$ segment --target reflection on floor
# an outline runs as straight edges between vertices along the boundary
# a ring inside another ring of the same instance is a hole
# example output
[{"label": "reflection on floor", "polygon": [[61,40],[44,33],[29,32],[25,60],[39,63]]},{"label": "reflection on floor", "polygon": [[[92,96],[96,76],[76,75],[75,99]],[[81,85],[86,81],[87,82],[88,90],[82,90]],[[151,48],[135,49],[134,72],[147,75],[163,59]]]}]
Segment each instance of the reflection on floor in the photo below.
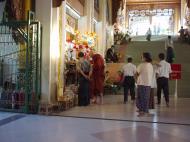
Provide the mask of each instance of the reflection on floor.
[{"label": "reflection on floor", "polygon": [[[129,101],[128,104],[122,104],[123,96],[117,95],[106,95],[105,98],[105,105],[93,105],[86,107],[77,107],[70,110],[55,115],[61,115],[66,117],[53,116],[49,116],[31,115],[10,113],[0,112],[0,142],[190,142],[190,108],[189,110],[190,99],[171,99],[170,108],[165,107],[164,98],[161,106],[156,106],[156,110],[150,110],[153,116],[147,117],[137,117],[136,109],[135,104]],[[78,116],[76,117],[68,117],[70,116]]]},{"label": "reflection on floor", "polygon": [[[190,142],[190,136],[189,134],[190,130],[189,126],[174,124],[145,123],[141,122],[118,121],[100,120],[95,119],[75,118],[66,117],[46,116],[30,115],[26,115],[26,116],[6,124],[0,126],[0,141],[3,142]],[[0,116],[5,114],[4,113],[0,113]]]},{"label": "reflection on floor", "polygon": [[[53,114],[56,115],[66,116],[83,117],[99,118],[110,119],[116,119],[132,121],[142,121],[151,122],[168,123],[172,123],[189,124],[190,126],[190,111],[189,107],[187,107],[190,103],[190,99],[181,99],[183,98],[175,99],[171,97],[170,98],[170,107],[168,108],[166,107],[164,98],[162,98],[162,104],[159,106],[156,105],[156,109],[152,110],[149,112],[153,115],[150,117],[137,117],[136,107],[134,103],[129,101],[127,104],[123,104],[123,96],[121,95],[107,95],[105,96],[104,97],[104,105],[91,105],[87,107],[76,107],[67,111],[57,114]],[[156,103],[156,99],[155,97],[155,101]]]}]

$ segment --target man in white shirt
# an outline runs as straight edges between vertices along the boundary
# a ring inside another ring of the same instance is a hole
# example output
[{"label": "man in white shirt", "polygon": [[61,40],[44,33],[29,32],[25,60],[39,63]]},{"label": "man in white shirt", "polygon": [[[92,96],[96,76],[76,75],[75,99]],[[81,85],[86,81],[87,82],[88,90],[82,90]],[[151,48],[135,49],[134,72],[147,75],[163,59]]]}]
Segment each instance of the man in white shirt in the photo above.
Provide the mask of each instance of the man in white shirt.
[{"label": "man in white shirt", "polygon": [[169,107],[169,84],[168,82],[170,73],[172,72],[171,67],[169,63],[165,61],[165,57],[164,53],[160,53],[158,56],[160,61],[159,63],[159,67],[156,72],[157,76],[157,93],[158,105],[160,105],[161,101],[161,92],[163,88],[163,92],[164,94],[167,107]]},{"label": "man in white shirt", "polygon": [[136,73],[136,67],[133,63],[132,65],[132,58],[130,57],[126,60],[128,60],[128,63],[124,65],[122,69],[123,73],[124,80],[123,84],[124,88],[124,102],[125,104],[128,100],[128,92],[130,89],[131,100],[133,100],[134,102],[135,98],[135,79],[134,77]]},{"label": "man in white shirt", "polygon": [[168,36],[167,40],[165,42],[165,48],[166,50],[169,46],[170,47],[174,48],[174,44],[171,36]]}]

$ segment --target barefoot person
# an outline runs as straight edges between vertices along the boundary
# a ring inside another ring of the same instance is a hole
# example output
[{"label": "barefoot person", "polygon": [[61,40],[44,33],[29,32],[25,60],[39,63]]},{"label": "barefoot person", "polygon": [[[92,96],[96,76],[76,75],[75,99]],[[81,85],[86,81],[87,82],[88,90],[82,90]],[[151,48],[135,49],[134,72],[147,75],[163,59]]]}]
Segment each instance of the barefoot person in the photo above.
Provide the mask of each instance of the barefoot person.
[{"label": "barefoot person", "polygon": [[136,105],[138,109],[139,114],[138,115],[138,116],[142,116],[148,113],[149,107],[149,100],[151,88],[153,73],[153,67],[151,63],[152,61],[150,53],[146,52],[142,54],[142,61],[143,61],[137,68],[137,77],[138,75],[137,84],[137,94]]},{"label": "barefoot person", "polygon": [[91,80],[93,101],[94,102],[96,103],[98,100],[98,103],[103,104],[103,95],[104,81],[105,77],[104,70],[105,66],[104,65],[104,60],[100,54],[93,54],[92,59],[93,60],[92,73]]}]

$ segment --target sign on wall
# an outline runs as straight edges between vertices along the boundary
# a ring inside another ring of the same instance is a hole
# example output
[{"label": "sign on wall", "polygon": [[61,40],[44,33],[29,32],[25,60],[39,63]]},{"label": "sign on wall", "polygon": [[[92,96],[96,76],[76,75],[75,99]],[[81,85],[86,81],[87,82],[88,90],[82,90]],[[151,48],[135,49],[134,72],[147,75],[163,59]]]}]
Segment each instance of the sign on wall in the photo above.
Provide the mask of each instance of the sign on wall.
[{"label": "sign on wall", "polygon": [[170,75],[170,79],[173,80],[177,80],[181,79],[181,64],[171,64],[172,73]]}]

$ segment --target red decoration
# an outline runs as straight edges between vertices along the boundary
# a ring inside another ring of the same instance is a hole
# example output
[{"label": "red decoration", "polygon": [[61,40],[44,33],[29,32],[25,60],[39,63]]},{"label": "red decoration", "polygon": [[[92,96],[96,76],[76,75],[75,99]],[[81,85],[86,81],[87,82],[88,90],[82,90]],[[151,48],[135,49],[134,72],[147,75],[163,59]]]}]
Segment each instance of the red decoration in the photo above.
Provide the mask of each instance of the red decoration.
[{"label": "red decoration", "polygon": [[81,45],[79,45],[79,49],[82,49],[84,47]]},{"label": "red decoration", "polygon": [[70,40],[72,39],[70,39],[65,40],[69,43],[73,42]]}]

